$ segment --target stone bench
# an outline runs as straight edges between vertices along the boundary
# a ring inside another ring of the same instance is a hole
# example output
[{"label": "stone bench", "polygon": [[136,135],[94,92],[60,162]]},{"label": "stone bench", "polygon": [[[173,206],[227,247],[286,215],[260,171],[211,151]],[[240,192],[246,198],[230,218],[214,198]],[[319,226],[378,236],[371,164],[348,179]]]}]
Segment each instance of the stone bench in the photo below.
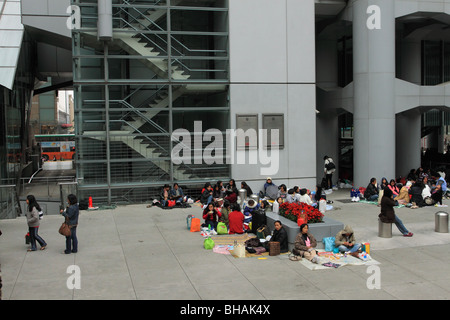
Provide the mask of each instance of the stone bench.
[{"label": "stone bench", "polygon": [[[322,241],[323,238],[336,236],[336,234],[344,228],[344,224],[328,217],[324,216],[323,218],[323,222],[319,223],[314,223],[308,224],[309,228],[309,232],[316,238],[317,242],[317,249],[323,249],[324,245]],[[267,225],[271,233],[274,229],[274,222],[278,220],[281,222],[287,232],[288,236],[288,244],[291,251],[294,246],[295,240],[297,235],[300,231],[300,228],[297,223],[282,216],[276,213],[270,212],[266,212],[267,220]]]}]

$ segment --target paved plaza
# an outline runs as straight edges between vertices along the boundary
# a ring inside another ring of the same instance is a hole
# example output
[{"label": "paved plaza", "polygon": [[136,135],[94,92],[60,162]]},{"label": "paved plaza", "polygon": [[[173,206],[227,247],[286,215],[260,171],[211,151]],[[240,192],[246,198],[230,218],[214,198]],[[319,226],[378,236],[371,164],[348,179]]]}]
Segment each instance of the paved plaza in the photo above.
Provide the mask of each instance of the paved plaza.
[{"label": "paved plaza", "polygon": [[[414,233],[413,238],[404,238],[393,225],[393,238],[378,238],[377,216],[380,210],[376,205],[338,201],[349,198],[349,189],[333,191],[328,198],[333,200],[333,210],[326,211],[326,215],[353,227],[358,242],[369,242],[371,246],[371,257],[377,261],[381,277],[380,288],[368,289],[368,279],[371,275],[365,266],[345,266],[323,270],[310,270],[298,262],[290,261],[286,254],[265,259],[251,258],[236,258],[231,255],[218,254],[204,248],[201,234],[188,232],[186,225],[186,215],[191,214],[201,218],[201,209],[195,205],[190,208],[163,210],[157,207],[147,208],[145,204],[122,206],[109,210],[81,211],[78,230],[79,252],[75,254],[63,254],[65,240],[57,231],[63,220],[60,215],[47,215],[41,222],[39,233],[49,244],[45,251],[27,252],[24,236],[28,229],[24,217],[0,221],[0,228],[4,234],[0,237],[0,259],[3,283],[3,300],[94,300],[271,300],[304,299],[313,300],[396,299],[404,300],[417,299],[450,299],[450,233],[435,233],[435,213],[449,208],[426,207],[417,209],[400,208],[395,211],[410,231]],[[79,282],[69,280],[76,274],[80,275]],[[443,202],[450,205],[450,199]]]}]

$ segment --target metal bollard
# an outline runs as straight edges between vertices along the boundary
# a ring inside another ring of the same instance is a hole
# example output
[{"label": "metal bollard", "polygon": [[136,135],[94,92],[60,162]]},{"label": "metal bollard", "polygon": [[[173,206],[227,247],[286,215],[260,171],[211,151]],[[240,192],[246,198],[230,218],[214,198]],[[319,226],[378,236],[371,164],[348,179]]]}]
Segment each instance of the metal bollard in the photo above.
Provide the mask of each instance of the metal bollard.
[{"label": "metal bollard", "polygon": [[380,220],[378,220],[378,236],[384,238],[392,238],[392,223],[385,223]]},{"label": "metal bollard", "polygon": [[448,213],[440,211],[435,214],[435,232],[444,233],[448,233],[449,231],[449,217]]},{"label": "metal bollard", "polygon": [[239,199],[239,203],[241,206],[242,207],[247,198],[247,190],[245,189],[239,189],[238,194]]}]

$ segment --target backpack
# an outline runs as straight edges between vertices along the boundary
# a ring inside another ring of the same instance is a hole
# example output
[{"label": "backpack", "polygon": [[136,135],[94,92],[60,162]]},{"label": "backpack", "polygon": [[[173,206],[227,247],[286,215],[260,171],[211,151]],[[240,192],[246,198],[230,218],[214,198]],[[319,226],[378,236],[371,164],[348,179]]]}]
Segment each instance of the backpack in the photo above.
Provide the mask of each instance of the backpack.
[{"label": "backpack", "polygon": [[327,170],[331,170],[336,168],[335,164],[332,162],[328,162],[325,166],[325,167]]}]

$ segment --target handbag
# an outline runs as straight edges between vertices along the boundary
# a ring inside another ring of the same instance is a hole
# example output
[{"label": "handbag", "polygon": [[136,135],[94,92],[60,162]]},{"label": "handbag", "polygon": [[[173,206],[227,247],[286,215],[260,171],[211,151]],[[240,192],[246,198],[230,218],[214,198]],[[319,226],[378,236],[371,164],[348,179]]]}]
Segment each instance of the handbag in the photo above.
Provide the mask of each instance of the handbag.
[{"label": "handbag", "polygon": [[25,236],[25,242],[26,244],[30,244],[31,241],[29,231]]},{"label": "handbag", "polygon": [[68,219],[66,217],[66,219],[62,224],[59,229],[59,233],[64,236],[69,237],[71,236],[71,230],[69,224],[67,223]]}]

